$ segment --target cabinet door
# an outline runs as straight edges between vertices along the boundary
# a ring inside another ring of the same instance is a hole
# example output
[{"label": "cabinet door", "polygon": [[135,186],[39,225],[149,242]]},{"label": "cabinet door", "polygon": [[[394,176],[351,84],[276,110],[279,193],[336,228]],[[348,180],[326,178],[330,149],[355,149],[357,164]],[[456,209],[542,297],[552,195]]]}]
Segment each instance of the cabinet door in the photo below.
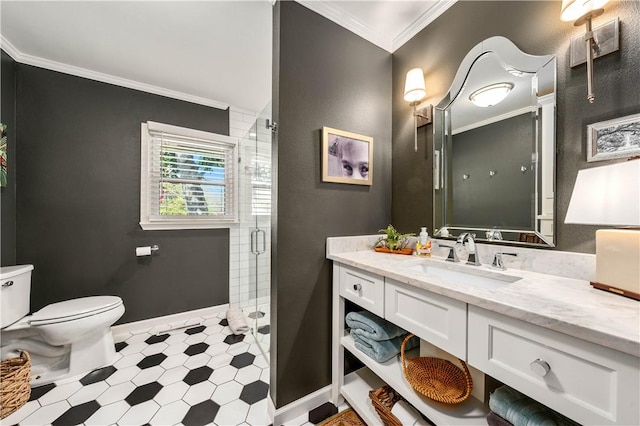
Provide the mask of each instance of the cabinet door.
[{"label": "cabinet door", "polygon": [[478,308],[469,306],[469,364],[479,369],[547,406],[583,424],[611,424],[640,425],[640,411],[638,407],[640,382],[640,360],[635,357],[528,323]]},{"label": "cabinet door", "polygon": [[365,309],[381,317],[384,315],[384,278],[375,274],[343,265],[340,265],[339,280],[340,278],[340,295],[346,299],[350,300]]},{"label": "cabinet door", "polygon": [[389,279],[387,279],[385,287],[385,318],[399,326],[461,359],[466,360],[466,343],[467,311],[465,303],[455,300]]}]

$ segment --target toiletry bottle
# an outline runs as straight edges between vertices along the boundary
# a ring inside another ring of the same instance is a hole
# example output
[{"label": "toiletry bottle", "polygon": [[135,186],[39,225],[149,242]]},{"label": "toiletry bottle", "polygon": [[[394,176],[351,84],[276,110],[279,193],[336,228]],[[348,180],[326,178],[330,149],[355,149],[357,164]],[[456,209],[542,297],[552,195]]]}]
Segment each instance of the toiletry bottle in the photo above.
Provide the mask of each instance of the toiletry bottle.
[{"label": "toiletry bottle", "polygon": [[431,253],[431,242],[428,235],[426,227],[422,227],[420,232],[418,241],[416,244],[416,254],[419,256],[430,257]]}]

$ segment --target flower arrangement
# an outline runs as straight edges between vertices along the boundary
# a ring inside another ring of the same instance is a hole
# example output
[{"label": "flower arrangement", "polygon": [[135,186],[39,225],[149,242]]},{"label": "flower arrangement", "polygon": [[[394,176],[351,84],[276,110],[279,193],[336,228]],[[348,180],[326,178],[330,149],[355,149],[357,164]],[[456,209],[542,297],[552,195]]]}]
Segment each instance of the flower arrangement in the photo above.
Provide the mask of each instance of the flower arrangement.
[{"label": "flower arrangement", "polygon": [[[415,236],[415,233],[402,234],[397,231],[390,223],[387,228],[381,229],[377,232],[385,234],[385,235],[380,237],[375,243],[374,248],[383,248],[388,250],[392,252],[395,251],[399,251],[407,248],[407,246],[410,242],[409,237]],[[406,250],[411,250],[410,248]]]}]

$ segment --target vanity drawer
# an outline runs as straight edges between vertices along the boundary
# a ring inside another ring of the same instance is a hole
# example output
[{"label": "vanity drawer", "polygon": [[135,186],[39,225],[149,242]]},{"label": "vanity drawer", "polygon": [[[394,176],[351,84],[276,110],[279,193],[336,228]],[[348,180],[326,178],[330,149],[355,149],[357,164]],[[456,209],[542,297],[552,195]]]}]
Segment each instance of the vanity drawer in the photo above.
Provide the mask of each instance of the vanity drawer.
[{"label": "vanity drawer", "polygon": [[365,309],[381,317],[384,315],[384,278],[378,275],[367,272],[362,270],[349,267],[344,265],[340,265],[339,277],[340,283],[340,295],[346,299],[350,300]]},{"label": "vanity drawer", "polygon": [[469,306],[469,319],[468,363],[547,406],[583,424],[611,424],[640,425],[640,412],[638,405],[640,394],[640,362],[639,358],[528,323],[481,309],[474,306]]},{"label": "vanity drawer", "polygon": [[396,281],[387,279],[385,286],[385,319],[390,321],[445,351],[450,353],[461,359],[466,360],[466,342],[467,304]]}]

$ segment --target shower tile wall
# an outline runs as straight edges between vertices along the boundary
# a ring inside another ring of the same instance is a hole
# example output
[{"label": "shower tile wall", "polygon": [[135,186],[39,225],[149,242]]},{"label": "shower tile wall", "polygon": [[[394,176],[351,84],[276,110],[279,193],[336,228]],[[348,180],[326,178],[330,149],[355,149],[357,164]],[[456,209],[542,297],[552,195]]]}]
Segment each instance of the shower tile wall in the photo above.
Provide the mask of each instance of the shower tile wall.
[{"label": "shower tile wall", "polygon": [[[256,228],[256,213],[253,197],[257,189],[252,180],[252,173],[265,167],[270,168],[271,148],[269,131],[265,126],[264,119],[259,119],[257,114],[231,107],[229,112],[230,124],[230,136],[239,138],[241,142],[241,152],[239,197],[240,221],[239,227],[230,228],[230,302],[232,306],[247,307],[256,304],[256,297],[259,304],[268,304],[269,300],[270,276],[270,215],[258,215],[258,225],[266,232],[266,252],[258,258],[258,291],[256,295],[256,287],[253,283],[256,269],[256,263],[250,247],[251,231]],[[250,129],[258,119],[257,130],[258,148],[256,153],[255,142],[247,140]]]}]

